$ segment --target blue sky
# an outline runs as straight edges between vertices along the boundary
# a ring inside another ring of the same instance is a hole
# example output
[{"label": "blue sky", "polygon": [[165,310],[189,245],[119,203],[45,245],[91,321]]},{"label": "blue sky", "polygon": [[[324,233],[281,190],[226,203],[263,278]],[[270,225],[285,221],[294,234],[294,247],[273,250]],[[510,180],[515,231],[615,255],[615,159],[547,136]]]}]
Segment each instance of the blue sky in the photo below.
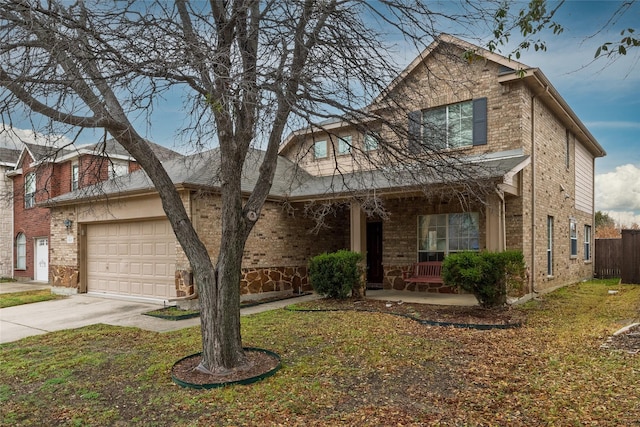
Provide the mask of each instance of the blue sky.
[{"label": "blue sky", "polygon": [[620,2],[604,1],[567,1],[559,11],[558,20],[564,25],[564,32],[559,36],[547,36],[547,52],[525,52],[519,60],[525,64],[540,68],[607,152],[607,157],[596,159],[596,209],[608,212],[614,220],[628,226],[635,222],[640,224],[640,47],[613,61],[605,58],[593,61],[597,47],[608,41],[621,40],[620,31],[625,28],[636,28],[636,37],[640,36],[640,3],[636,2],[621,19],[614,21],[610,27],[602,29],[608,18],[612,16]]},{"label": "blue sky", "polygon": [[[564,26],[564,32],[558,36],[547,34],[542,36],[547,45],[547,52],[525,51],[519,61],[533,67],[539,67],[607,152],[607,156],[596,160],[596,209],[608,212],[616,221],[628,226],[635,222],[640,224],[640,47],[629,51],[627,55],[613,61],[603,58],[593,62],[595,50],[605,42],[619,40],[622,28],[636,28],[636,36],[640,36],[640,2],[636,2],[621,18],[604,27],[621,2],[615,1],[567,1],[560,10],[557,19]],[[180,101],[166,103],[155,110],[151,124],[139,129],[149,139],[172,148],[181,148],[177,142],[176,129],[185,124]],[[393,53],[407,63],[413,60],[418,51],[407,50]],[[94,142],[97,137],[86,131],[79,142]],[[486,31],[484,42],[489,40],[490,32]],[[468,40],[478,45],[478,40]],[[464,29],[452,33],[464,33]]]}]

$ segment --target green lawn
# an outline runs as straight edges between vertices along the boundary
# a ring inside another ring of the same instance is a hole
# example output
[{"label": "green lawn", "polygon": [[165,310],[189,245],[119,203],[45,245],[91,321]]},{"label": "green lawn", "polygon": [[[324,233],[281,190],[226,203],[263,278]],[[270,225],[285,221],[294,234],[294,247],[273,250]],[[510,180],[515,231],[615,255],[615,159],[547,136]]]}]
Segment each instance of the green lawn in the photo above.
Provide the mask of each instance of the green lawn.
[{"label": "green lawn", "polygon": [[[201,391],[181,388],[170,382],[170,368],[178,358],[200,351],[200,333],[198,327],[165,334],[101,325],[32,337],[0,346],[0,421],[2,425],[65,426],[200,426],[281,425],[285,426],[368,425],[534,426],[547,425],[637,425],[640,421],[640,356],[599,349],[605,338],[631,320],[638,319],[640,304],[640,287],[600,281],[571,286],[523,306],[528,318],[524,328],[486,331],[423,326],[406,318],[383,314],[359,312],[294,312],[278,310],[241,318],[245,345],[269,349],[282,355],[283,368],[274,376],[253,385]],[[609,296],[608,289],[620,291]]]},{"label": "green lawn", "polygon": [[19,292],[0,294],[0,308],[4,308],[13,306],[50,300],[64,298],[63,296],[52,294],[48,288],[43,290],[39,290]]}]

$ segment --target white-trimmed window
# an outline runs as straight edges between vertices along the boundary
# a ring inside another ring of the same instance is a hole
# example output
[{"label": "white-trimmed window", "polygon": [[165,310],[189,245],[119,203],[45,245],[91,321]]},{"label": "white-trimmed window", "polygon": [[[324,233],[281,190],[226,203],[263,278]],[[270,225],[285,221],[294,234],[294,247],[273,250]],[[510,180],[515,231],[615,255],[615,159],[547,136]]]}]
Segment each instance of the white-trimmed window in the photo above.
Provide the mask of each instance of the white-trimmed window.
[{"label": "white-trimmed window", "polygon": [[553,251],[554,229],[554,219],[552,216],[548,216],[547,219],[547,276],[553,276]]},{"label": "white-trimmed window", "polygon": [[129,166],[128,161],[111,161],[109,169],[109,179],[111,179],[129,174]]},{"label": "white-trimmed window", "polygon": [[26,237],[24,233],[19,233],[16,238],[15,245],[16,243],[16,269],[21,270],[26,270]]},{"label": "white-trimmed window", "polygon": [[584,260],[586,261],[590,261],[591,259],[591,238],[592,238],[591,234],[592,230],[590,225],[585,225],[584,228]]},{"label": "white-trimmed window", "polygon": [[25,208],[31,208],[35,206],[36,181],[36,175],[33,171],[25,176],[25,181],[24,185],[25,193],[24,200],[25,204]]},{"label": "white-trimmed window", "polygon": [[368,133],[364,135],[364,140],[363,145],[364,151],[373,151],[378,149],[379,142],[378,141],[378,137],[372,133]]},{"label": "white-trimmed window", "polygon": [[470,250],[475,251],[479,251],[479,214],[475,212],[469,213],[456,213],[418,216],[418,261],[442,261],[446,255],[450,253]]},{"label": "white-trimmed window", "polygon": [[319,140],[321,141],[316,141],[314,144],[314,158],[316,159],[320,159],[327,158],[328,156],[328,152],[327,141],[325,140]]},{"label": "white-trimmed window", "polygon": [[352,137],[350,136],[343,136],[345,137],[340,137],[338,140],[338,150],[337,154],[340,155],[345,155],[350,153],[351,151]]},{"label": "white-trimmed window", "polygon": [[71,168],[71,190],[73,191],[78,189],[79,187],[79,164],[77,163],[72,163]]},{"label": "white-trimmed window", "polygon": [[577,231],[577,227],[576,220],[574,219],[570,219],[570,254],[571,258],[573,258],[577,257],[578,247]]}]

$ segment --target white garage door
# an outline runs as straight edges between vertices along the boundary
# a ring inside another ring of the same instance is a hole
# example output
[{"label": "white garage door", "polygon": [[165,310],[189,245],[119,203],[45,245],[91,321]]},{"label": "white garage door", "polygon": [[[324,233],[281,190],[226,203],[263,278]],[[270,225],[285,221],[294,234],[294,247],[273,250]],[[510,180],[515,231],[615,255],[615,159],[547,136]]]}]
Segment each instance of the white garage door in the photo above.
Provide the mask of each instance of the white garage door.
[{"label": "white garage door", "polygon": [[175,267],[176,239],[167,219],[141,222],[94,224],[87,226],[87,238],[88,262],[87,283],[89,292],[94,292],[163,299],[176,296],[175,285]]}]

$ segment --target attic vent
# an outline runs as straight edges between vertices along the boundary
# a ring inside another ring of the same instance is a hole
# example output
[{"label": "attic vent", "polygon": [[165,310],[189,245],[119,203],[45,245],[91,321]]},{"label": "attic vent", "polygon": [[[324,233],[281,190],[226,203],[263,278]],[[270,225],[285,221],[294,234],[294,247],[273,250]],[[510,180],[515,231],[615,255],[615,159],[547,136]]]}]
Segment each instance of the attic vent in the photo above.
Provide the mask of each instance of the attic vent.
[{"label": "attic vent", "polygon": [[509,67],[502,65],[499,70],[499,75],[501,75],[511,73],[515,71],[515,70]]}]

